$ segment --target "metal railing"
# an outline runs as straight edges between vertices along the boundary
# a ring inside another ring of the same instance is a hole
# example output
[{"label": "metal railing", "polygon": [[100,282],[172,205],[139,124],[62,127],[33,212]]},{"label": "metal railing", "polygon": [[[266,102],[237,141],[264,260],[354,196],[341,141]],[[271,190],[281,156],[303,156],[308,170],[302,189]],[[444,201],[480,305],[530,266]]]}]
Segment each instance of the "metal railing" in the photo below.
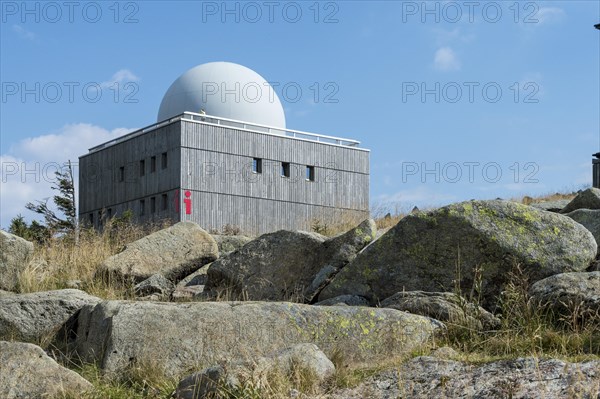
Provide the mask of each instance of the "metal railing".
[{"label": "metal railing", "polygon": [[355,140],[338,137],[281,128],[225,118],[209,115],[200,114],[191,112],[184,112],[184,113],[169,119],[132,132],[89,149],[90,153],[95,152],[162,127],[178,120],[184,120],[213,125],[230,127],[251,132],[281,136],[304,140],[314,141],[327,144],[350,147],[358,147],[361,143]]}]

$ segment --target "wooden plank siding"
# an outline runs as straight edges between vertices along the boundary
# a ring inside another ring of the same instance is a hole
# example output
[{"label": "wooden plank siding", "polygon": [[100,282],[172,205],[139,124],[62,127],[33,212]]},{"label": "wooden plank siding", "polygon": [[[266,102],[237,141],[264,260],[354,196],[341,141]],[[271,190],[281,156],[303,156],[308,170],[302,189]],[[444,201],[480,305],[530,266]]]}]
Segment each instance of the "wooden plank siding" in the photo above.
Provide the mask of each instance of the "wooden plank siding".
[{"label": "wooden plank siding", "polygon": [[[347,146],[339,146],[282,136],[251,132],[240,129],[184,120],[177,120],[167,125],[108,146],[80,157],[79,216],[84,223],[94,214],[94,225],[98,227],[99,214],[106,214],[109,208],[113,217],[128,209],[132,210],[137,221],[142,223],[164,219],[195,221],[208,231],[232,224],[251,234],[260,234],[280,229],[309,229],[311,220],[334,221],[346,214],[356,218],[367,217],[369,207],[369,151]],[[262,174],[252,172],[253,157],[262,159]],[[290,177],[281,177],[281,162],[290,163]],[[190,192],[191,214],[185,213],[184,194]],[[314,182],[306,179],[306,166],[314,166]],[[167,151],[168,167],[162,170],[160,155]],[[140,159],[145,161],[145,175],[140,177]],[[151,172],[151,159],[156,156],[156,172]],[[125,180],[120,182],[120,167],[125,167]],[[163,194],[168,196],[168,208],[163,210]],[[155,198],[155,212],[151,212],[151,198]],[[142,199],[145,207],[143,216],[139,205]]]}]

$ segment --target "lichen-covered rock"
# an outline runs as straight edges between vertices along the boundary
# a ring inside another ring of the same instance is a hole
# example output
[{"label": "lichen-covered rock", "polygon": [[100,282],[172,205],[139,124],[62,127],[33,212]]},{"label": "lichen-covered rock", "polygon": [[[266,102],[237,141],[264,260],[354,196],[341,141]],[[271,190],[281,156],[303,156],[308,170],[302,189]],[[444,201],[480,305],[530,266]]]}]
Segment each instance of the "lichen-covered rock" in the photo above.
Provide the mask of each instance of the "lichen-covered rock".
[{"label": "lichen-covered rock", "polygon": [[20,276],[22,272],[27,266],[34,249],[33,243],[22,238],[6,232],[0,229],[0,289],[10,291],[14,291],[17,287]]},{"label": "lichen-covered rock", "polygon": [[155,274],[161,274],[170,280],[176,282],[193,272],[205,264],[212,262],[219,256],[218,247],[213,237],[193,222],[180,222],[170,227],[151,234],[127,245],[123,251],[107,259],[102,263],[99,273],[104,275],[109,274],[127,280],[132,280],[137,283],[142,281]]},{"label": "lichen-covered rock", "polygon": [[469,292],[475,287],[481,291],[483,307],[493,307],[502,288],[515,264],[519,264],[532,282],[560,273],[585,270],[596,256],[597,245],[591,233],[582,226],[564,215],[552,213],[509,201],[492,200],[488,201],[472,201],[455,204],[432,211],[407,216],[378,240],[361,252],[353,262],[344,268],[320,294],[320,300],[346,294],[360,295],[367,298],[374,304],[400,291],[455,291],[458,282],[461,292]]},{"label": "lichen-covered rock", "polygon": [[339,270],[355,258],[357,253],[374,238],[375,226],[373,220],[367,220],[345,234],[329,239],[318,234],[298,231],[280,231],[264,235],[250,242],[237,251],[212,263],[208,270],[206,288],[213,291],[221,289],[230,289],[250,300],[292,300],[300,302],[311,302],[319,292]]},{"label": "lichen-covered rock", "polygon": [[564,215],[569,217],[582,225],[592,233],[599,247],[598,253],[600,254],[600,209],[596,210],[580,209],[575,211],[568,213]]},{"label": "lichen-covered rock", "polygon": [[59,365],[44,352],[40,347],[28,343],[10,342],[0,341],[0,397],[4,399],[71,398],[81,397],[83,393],[92,389],[92,384],[76,373]]},{"label": "lichen-covered rock", "polygon": [[581,192],[568,204],[562,209],[561,213],[569,213],[576,210],[581,209],[600,209],[600,189],[596,188],[590,188]]},{"label": "lichen-covered rock", "polygon": [[474,304],[470,303],[465,299],[453,293],[443,292],[403,291],[395,294],[381,302],[380,307],[387,308],[392,308],[434,318],[443,322],[447,322],[464,326],[470,328],[480,330],[493,330],[499,328],[501,324],[500,320],[492,314],[481,307]]},{"label": "lichen-covered rock", "polygon": [[17,294],[5,296],[0,296],[0,340],[16,340],[39,344],[43,342],[48,343],[81,308],[86,305],[94,305],[100,302],[101,300],[82,291],[70,289],[24,294]]},{"label": "lichen-covered rock", "polygon": [[298,344],[265,357],[261,357],[244,362],[229,362],[224,366],[213,366],[191,375],[180,381],[174,395],[175,399],[201,399],[214,397],[220,392],[229,392],[242,388],[244,384],[252,384],[252,386],[267,386],[270,376],[275,375],[286,378],[296,371],[308,372],[313,378],[313,384],[318,385],[333,375],[335,371],[335,366],[315,344]]},{"label": "lichen-covered rock", "polygon": [[477,365],[431,357],[417,357],[397,369],[387,370],[371,377],[354,388],[340,389],[327,397],[333,399],[359,399],[368,398],[375,399],[408,398],[420,399],[439,398],[526,399],[539,398],[548,399],[581,398],[596,399],[600,394],[600,361],[593,361],[574,363],[551,359],[524,358],[512,360],[503,360]]},{"label": "lichen-covered rock", "polygon": [[600,271],[592,272],[566,273],[555,275],[539,281],[532,285],[529,292],[532,300],[538,305],[563,315],[570,316],[574,314],[596,317],[600,316]]},{"label": "lichen-covered rock", "polygon": [[326,307],[287,303],[269,302],[190,302],[186,303],[107,301],[94,306],[86,307],[80,312],[77,331],[72,334],[78,338],[73,348],[82,362],[94,362],[110,373],[120,373],[136,362],[155,362],[158,358],[165,374],[175,376],[187,372],[190,368],[201,369],[228,359],[251,360],[300,343],[314,343],[328,356],[338,350],[343,350],[347,361],[360,365],[372,365],[404,355],[422,346],[437,332],[444,328],[442,324],[432,319],[390,309],[337,306]]}]

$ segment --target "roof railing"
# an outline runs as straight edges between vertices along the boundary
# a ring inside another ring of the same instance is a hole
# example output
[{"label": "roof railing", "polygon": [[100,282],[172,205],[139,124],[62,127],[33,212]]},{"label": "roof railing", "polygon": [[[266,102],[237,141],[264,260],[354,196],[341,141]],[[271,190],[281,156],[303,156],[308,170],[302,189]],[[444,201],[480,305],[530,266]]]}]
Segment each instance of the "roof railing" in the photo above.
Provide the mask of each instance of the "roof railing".
[{"label": "roof railing", "polygon": [[327,144],[349,147],[359,147],[360,141],[332,136],[287,129],[247,122],[204,114],[195,113],[186,111],[182,114],[121,136],[117,138],[89,149],[89,153],[95,152],[162,127],[179,120],[184,120],[213,125],[231,127],[251,132],[281,136],[304,140],[314,141]]}]

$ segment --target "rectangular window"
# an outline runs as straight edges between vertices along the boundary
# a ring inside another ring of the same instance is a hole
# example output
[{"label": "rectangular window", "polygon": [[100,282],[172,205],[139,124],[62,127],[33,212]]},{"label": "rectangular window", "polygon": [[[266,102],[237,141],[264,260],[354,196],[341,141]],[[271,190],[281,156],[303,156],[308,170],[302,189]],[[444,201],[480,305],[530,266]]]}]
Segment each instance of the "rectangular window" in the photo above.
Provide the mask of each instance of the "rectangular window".
[{"label": "rectangular window", "polygon": [[98,227],[101,228],[102,228],[103,222],[103,213],[102,211],[98,211],[97,219],[98,221]]},{"label": "rectangular window", "polygon": [[152,156],[151,159],[150,168],[150,172],[152,173],[156,172],[156,156]]},{"label": "rectangular window", "polygon": [[262,159],[258,158],[253,158],[252,171],[259,174],[262,173]]},{"label": "rectangular window", "polygon": [[290,163],[286,162],[282,162],[281,165],[281,176],[284,177],[290,177]]},{"label": "rectangular window", "polygon": [[107,213],[107,218],[110,219],[112,218],[112,208],[108,208]]},{"label": "rectangular window", "polygon": [[125,178],[125,167],[123,166],[119,168],[119,182],[123,182]]},{"label": "rectangular window", "polygon": [[162,169],[166,169],[167,167],[167,152],[163,152],[161,156],[161,167]]},{"label": "rectangular window", "polygon": [[94,226],[94,215],[95,214],[91,213],[89,215],[89,220],[90,226]]},{"label": "rectangular window", "polygon": [[150,202],[150,211],[153,215],[156,211],[156,199],[155,197],[151,197]]},{"label": "rectangular window", "polygon": [[140,200],[139,204],[140,208],[139,212],[141,217],[142,216],[145,214],[145,200]]},{"label": "rectangular window", "polygon": [[140,160],[139,167],[140,165],[140,176],[144,176],[145,174],[145,160]]},{"label": "rectangular window", "polygon": [[168,195],[166,194],[162,194],[162,210],[165,211],[168,209]]},{"label": "rectangular window", "polygon": [[315,181],[315,170],[314,166],[311,166],[307,165],[306,168],[306,180],[311,181]]}]

